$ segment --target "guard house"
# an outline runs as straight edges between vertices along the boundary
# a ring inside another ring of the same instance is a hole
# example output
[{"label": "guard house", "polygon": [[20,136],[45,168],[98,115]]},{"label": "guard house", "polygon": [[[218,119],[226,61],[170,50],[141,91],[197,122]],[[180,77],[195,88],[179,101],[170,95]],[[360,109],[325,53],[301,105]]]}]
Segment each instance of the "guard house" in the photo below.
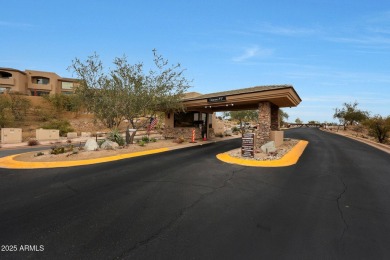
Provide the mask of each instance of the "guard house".
[{"label": "guard house", "polygon": [[202,134],[202,128],[208,137],[213,137],[214,133],[212,119],[212,115],[216,112],[259,109],[259,124],[256,131],[256,146],[260,146],[265,143],[273,139],[278,138],[283,140],[283,132],[280,131],[279,118],[279,108],[288,107],[296,107],[302,100],[291,85],[272,85],[270,86],[260,86],[221,92],[207,94],[193,93],[188,93],[182,101],[185,108],[186,112],[176,113],[166,113],[165,118],[165,136],[169,138],[181,136],[188,138],[195,127],[196,137],[200,138]]}]

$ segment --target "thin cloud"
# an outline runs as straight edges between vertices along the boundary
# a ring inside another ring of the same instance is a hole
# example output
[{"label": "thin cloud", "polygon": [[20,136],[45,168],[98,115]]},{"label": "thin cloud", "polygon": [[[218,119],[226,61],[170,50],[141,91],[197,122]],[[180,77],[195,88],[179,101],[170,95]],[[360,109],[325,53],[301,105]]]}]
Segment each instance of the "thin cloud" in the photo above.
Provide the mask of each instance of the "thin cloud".
[{"label": "thin cloud", "polygon": [[239,56],[233,58],[233,61],[236,62],[241,62],[246,61],[251,59],[260,57],[264,57],[272,55],[273,51],[274,50],[269,49],[265,49],[261,48],[258,46],[254,46],[245,49],[243,54]]},{"label": "thin cloud", "polygon": [[276,26],[268,24],[264,24],[255,30],[258,32],[273,34],[285,36],[294,36],[311,35],[320,33],[320,30],[316,29],[297,27],[288,27]]},{"label": "thin cloud", "polygon": [[34,26],[32,24],[24,23],[10,22],[4,21],[0,21],[0,27],[9,27],[26,28],[30,28]]},{"label": "thin cloud", "polygon": [[374,36],[370,37],[337,37],[329,38],[327,39],[334,42],[343,43],[349,43],[367,45],[386,45],[390,44],[390,38]]}]

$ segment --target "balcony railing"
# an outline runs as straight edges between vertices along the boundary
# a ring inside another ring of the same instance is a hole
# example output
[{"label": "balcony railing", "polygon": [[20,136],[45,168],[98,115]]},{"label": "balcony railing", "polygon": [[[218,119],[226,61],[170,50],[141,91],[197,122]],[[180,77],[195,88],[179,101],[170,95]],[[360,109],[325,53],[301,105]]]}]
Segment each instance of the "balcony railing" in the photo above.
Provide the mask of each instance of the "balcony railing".
[{"label": "balcony railing", "polygon": [[0,78],[0,85],[5,85],[14,86],[15,84],[15,79],[13,78]]},{"label": "balcony railing", "polygon": [[47,90],[51,91],[52,89],[52,84],[37,84],[33,83],[27,87],[30,89],[43,90]]}]

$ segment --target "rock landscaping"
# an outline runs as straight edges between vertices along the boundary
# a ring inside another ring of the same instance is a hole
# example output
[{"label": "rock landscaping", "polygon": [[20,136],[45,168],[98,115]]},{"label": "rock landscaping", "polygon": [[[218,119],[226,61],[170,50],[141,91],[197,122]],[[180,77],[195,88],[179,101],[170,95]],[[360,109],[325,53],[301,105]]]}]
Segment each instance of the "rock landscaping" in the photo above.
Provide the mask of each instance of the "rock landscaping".
[{"label": "rock landscaping", "polygon": [[242,159],[250,160],[265,161],[277,160],[280,159],[294,147],[299,141],[300,140],[292,139],[285,139],[285,140],[282,145],[279,146],[274,149],[272,149],[272,152],[264,152],[260,149],[256,150],[255,149],[254,158],[250,158],[244,157],[241,156],[241,148],[235,149],[228,152],[230,156]]}]

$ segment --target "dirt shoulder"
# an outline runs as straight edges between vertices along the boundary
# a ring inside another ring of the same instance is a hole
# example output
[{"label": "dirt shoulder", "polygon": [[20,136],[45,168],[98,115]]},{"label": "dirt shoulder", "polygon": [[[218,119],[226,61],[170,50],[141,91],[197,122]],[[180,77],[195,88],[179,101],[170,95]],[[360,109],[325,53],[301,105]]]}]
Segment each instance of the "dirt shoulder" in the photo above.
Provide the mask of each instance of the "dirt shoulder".
[{"label": "dirt shoulder", "polygon": [[390,145],[384,144],[378,143],[380,142],[375,141],[375,139],[364,134],[360,134],[360,136],[355,132],[351,130],[340,130],[336,131],[336,130],[331,131],[326,129],[321,129],[321,130],[335,134],[336,134],[350,138],[367,144],[390,154]]}]

